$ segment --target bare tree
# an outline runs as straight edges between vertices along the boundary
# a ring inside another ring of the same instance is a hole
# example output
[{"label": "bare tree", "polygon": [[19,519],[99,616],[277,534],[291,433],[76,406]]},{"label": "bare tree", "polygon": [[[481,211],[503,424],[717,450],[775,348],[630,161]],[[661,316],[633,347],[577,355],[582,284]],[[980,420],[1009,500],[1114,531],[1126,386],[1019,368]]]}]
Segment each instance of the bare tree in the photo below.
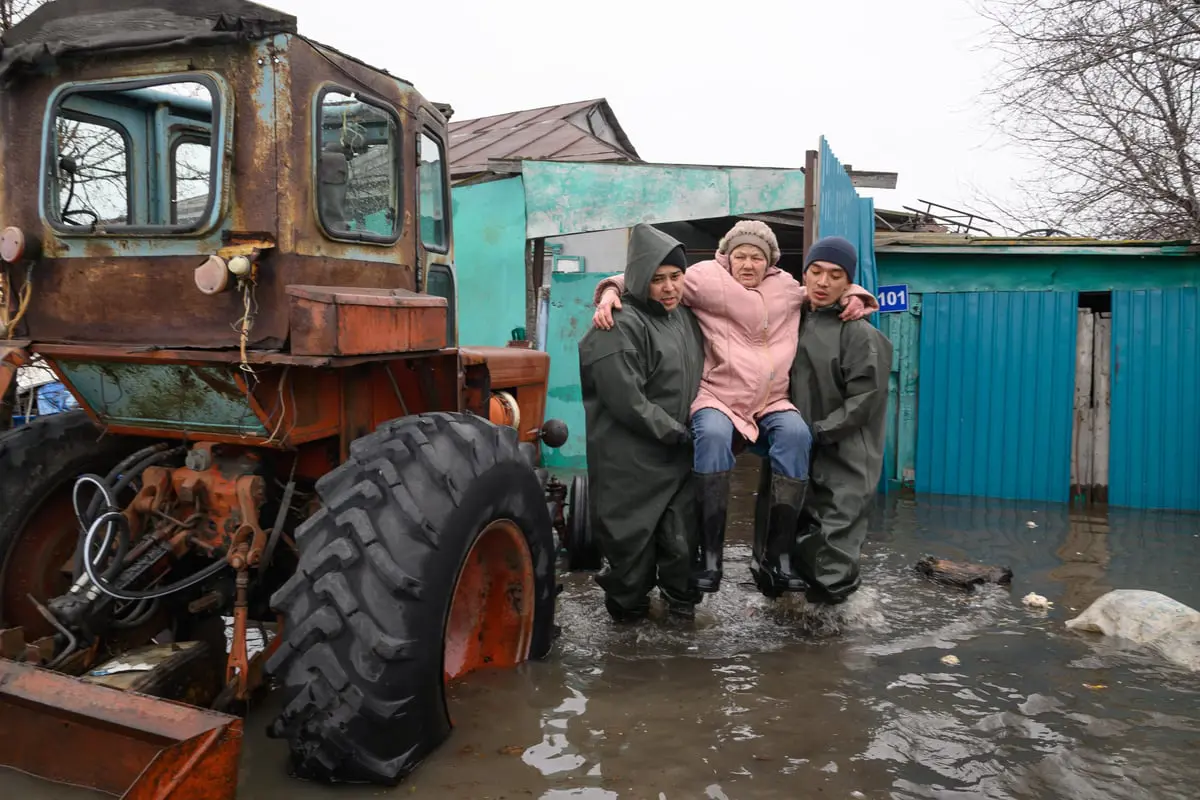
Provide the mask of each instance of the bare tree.
[{"label": "bare tree", "polygon": [[1035,227],[1069,227],[1078,232],[1108,237],[1145,238],[1200,238],[1200,203],[1196,188],[1200,167],[1200,4],[1194,0],[982,0],[981,12],[994,24],[991,43],[1003,53],[1004,72],[991,93],[999,126],[1047,167],[1026,190],[1026,208],[1012,211],[1014,218],[1043,222]]},{"label": "bare tree", "polygon": [[8,30],[19,20],[44,2],[44,0],[0,0],[0,32]]}]

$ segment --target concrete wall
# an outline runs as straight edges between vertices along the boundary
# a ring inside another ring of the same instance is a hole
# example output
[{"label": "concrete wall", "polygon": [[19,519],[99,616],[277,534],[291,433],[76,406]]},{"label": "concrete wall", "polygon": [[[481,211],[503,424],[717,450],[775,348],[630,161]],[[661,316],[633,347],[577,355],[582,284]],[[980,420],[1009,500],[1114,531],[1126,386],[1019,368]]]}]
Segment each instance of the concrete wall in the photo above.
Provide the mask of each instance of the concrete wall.
[{"label": "concrete wall", "polygon": [[522,179],[518,177],[453,188],[451,192],[457,287],[459,341],[461,345],[503,346],[509,341],[512,328],[525,326],[525,203]]},{"label": "concrete wall", "polygon": [[629,228],[621,228],[612,230],[600,231],[556,237],[546,239],[547,253],[551,245],[562,245],[563,249],[560,255],[582,256],[585,260],[585,269],[589,272],[618,272],[623,270],[628,241]]}]

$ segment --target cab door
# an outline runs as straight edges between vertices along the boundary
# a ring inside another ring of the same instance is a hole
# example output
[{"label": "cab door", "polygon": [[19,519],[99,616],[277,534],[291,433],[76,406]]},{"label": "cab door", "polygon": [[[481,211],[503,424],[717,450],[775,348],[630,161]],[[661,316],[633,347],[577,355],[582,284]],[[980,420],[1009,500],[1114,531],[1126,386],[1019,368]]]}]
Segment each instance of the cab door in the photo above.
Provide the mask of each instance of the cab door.
[{"label": "cab door", "polygon": [[457,346],[456,285],[453,261],[448,150],[441,127],[424,111],[420,114],[420,124],[417,134],[417,186],[418,212],[417,251],[420,264],[419,275],[424,275],[419,290],[447,299],[447,347]]}]

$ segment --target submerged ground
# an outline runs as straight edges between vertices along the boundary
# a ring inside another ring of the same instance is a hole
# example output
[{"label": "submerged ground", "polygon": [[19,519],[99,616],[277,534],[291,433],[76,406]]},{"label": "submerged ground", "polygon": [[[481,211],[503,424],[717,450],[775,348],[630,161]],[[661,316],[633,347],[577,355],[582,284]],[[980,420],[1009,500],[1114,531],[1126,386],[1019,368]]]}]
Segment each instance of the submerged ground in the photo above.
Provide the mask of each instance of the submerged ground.
[{"label": "submerged ground", "polygon": [[[511,672],[476,675],[454,690],[454,736],[409,781],[395,789],[309,785],[286,777],[284,745],[263,735],[273,710],[269,703],[249,716],[239,799],[368,797],[610,799],[643,798],[1035,798],[1184,800],[1200,793],[1200,676],[1174,668],[1152,653],[1131,650],[1065,630],[1062,623],[1110,588],[1152,588],[1200,609],[1200,516],[1112,511],[1096,519],[1061,507],[942,498],[889,499],[880,506],[865,560],[865,587],[838,618],[811,615],[802,605],[773,610],[750,587],[747,563],[755,473],[744,468],[737,483],[726,589],[702,607],[697,631],[682,631],[658,619],[631,629],[614,627],[603,612],[600,593],[588,575],[570,576],[558,607],[563,633],[550,660]],[[914,573],[912,565],[924,554],[1006,565],[1016,573],[1011,589],[993,588],[970,594],[933,586]],[[34,790],[0,775],[0,797],[87,797],[66,789]],[[1055,602],[1048,612],[1025,609],[1019,599],[1032,590]]]}]

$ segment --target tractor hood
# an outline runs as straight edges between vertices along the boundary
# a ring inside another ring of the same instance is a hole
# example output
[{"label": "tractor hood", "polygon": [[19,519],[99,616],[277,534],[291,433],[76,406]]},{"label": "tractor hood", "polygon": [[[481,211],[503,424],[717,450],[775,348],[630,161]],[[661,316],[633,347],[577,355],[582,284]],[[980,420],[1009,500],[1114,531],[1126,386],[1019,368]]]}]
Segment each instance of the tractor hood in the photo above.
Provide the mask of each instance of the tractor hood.
[{"label": "tractor hood", "polygon": [[51,66],[59,57],[117,50],[143,50],[170,46],[211,44],[264,38],[279,33],[297,33],[295,16],[244,0],[54,0],[37,9],[0,38],[0,79],[22,70],[41,70]]}]

